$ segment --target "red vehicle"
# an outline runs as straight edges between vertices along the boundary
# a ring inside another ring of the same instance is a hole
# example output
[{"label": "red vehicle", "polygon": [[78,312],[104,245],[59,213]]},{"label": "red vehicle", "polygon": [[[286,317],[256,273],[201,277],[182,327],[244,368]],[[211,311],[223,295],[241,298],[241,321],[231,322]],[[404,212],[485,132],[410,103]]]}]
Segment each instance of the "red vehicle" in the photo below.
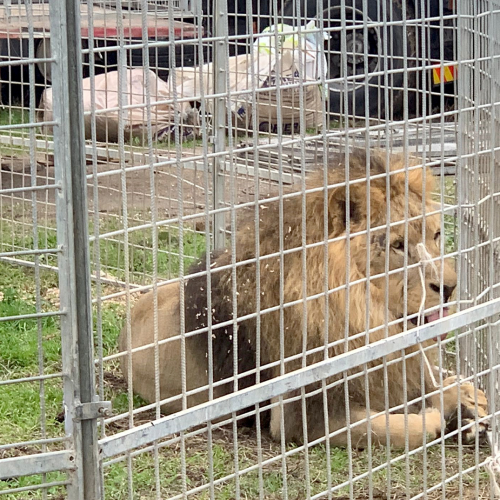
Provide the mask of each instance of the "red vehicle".
[{"label": "red vehicle", "polygon": [[[29,64],[15,64],[15,62],[29,59],[30,42],[29,23],[28,19],[32,19],[33,47],[37,61],[35,65],[35,85],[37,101],[47,84],[51,83],[50,63],[43,61],[50,57],[50,21],[48,0],[33,0],[29,17],[24,2],[17,0],[4,0],[3,7],[0,2],[0,61],[13,63],[0,68],[3,103],[19,100],[25,103],[30,90],[30,75]],[[143,20],[142,13],[132,8],[137,7],[133,2],[121,5],[122,9],[117,9],[116,1],[88,2],[81,3],[81,28],[83,53],[83,77],[90,75],[90,67],[97,74],[117,68],[119,56],[117,47],[122,39],[126,44],[143,44]],[[170,22],[166,6],[153,4],[147,14],[147,33],[150,43],[171,40],[171,31],[173,27],[173,40],[183,40],[182,44],[175,46],[175,66],[191,66],[197,62],[198,39],[203,35],[203,28],[177,19]],[[166,79],[171,65],[171,49],[166,45],[162,47],[149,46],[149,59],[151,68],[155,70],[161,78]],[[125,64],[129,66],[143,66],[143,50],[139,48],[125,51]],[[179,17],[189,15],[189,12],[176,10]]]}]

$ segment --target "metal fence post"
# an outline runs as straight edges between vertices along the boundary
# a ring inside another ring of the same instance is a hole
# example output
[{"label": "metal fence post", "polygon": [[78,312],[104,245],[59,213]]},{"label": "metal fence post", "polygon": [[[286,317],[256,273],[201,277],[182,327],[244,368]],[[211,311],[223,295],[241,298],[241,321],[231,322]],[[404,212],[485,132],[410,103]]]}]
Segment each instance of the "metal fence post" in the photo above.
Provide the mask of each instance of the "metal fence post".
[{"label": "metal fence post", "polygon": [[[227,0],[214,0],[214,14],[215,18],[214,29],[215,40],[213,66],[213,72],[214,106],[213,130],[214,138],[214,148],[213,175],[213,203],[214,209],[221,208],[224,195],[224,182],[223,173],[225,157],[222,153],[226,151],[226,121],[227,111],[226,107],[227,97],[226,81],[227,82],[226,68],[228,51],[227,46]],[[225,213],[215,213],[213,224],[213,245],[215,249],[225,248]]]},{"label": "metal fence post", "polygon": [[58,124],[54,129],[54,155],[56,178],[61,187],[57,202],[58,242],[61,248],[60,261],[60,289],[61,305],[66,313],[62,320],[61,329],[65,381],[64,396],[66,429],[74,438],[76,475],[68,492],[71,499],[94,500],[101,498],[97,427],[97,417],[104,406],[95,401],[95,382],[92,325],[89,248],[87,210],[86,174],[82,93],[82,71],[80,19],[80,0],[50,0],[51,45],[55,61],[53,75],[54,117]]},{"label": "metal fence post", "polygon": [[[500,65],[498,58],[500,39],[498,32],[498,0],[482,0],[477,2],[461,2],[458,28],[462,43],[458,44],[458,61],[467,61],[459,66],[459,108],[468,110],[459,114],[460,145],[458,152],[459,161],[457,175],[459,189],[460,253],[460,287],[461,301],[465,303],[465,307],[494,300],[499,297],[498,283],[500,276],[498,236],[500,232],[499,205],[497,194],[500,187],[499,165],[500,157],[496,148],[500,131],[500,124],[498,72]],[[500,354],[497,347],[498,327],[498,315],[494,315],[486,321],[474,327],[474,335],[468,335],[459,343],[460,351],[459,358],[463,372],[468,376],[498,365]],[[499,373],[492,370],[485,377],[484,385],[489,391],[490,411],[494,412],[500,401],[498,395]],[[498,442],[498,429],[495,438]]]}]

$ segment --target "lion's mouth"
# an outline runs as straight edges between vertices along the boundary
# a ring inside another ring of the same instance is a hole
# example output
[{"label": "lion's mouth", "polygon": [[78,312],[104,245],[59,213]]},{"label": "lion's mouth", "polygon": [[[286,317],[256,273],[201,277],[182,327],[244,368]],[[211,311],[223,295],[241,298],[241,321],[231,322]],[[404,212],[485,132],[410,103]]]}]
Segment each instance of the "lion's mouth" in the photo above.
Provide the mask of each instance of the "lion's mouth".
[{"label": "lion's mouth", "polygon": [[[428,314],[424,316],[423,324],[427,324],[448,316],[449,315],[449,311],[448,307],[443,307],[442,316],[439,310]],[[409,321],[416,326],[418,325],[418,316],[416,316]],[[440,335],[442,341],[446,339],[447,333]],[[434,340],[438,341],[438,336]]]}]

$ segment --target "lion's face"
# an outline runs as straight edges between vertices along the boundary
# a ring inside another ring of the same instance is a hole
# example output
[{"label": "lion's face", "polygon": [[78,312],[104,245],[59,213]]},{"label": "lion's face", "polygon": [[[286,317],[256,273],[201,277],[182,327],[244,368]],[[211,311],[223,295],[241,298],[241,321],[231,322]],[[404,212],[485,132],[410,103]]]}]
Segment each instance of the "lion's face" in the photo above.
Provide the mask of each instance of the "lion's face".
[{"label": "lion's face", "polygon": [[[447,305],[457,285],[457,279],[452,260],[443,256],[443,245],[441,236],[442,214],[432,197],[437,188],[433,173],[415,161],[415,165],[406,171],[404,158],[393,157],[387,169],[382,158],[372,155],[370,166],[370,184],[366,183],[366,158],[350,160],[350,178],[362,182],[350,182],[349,187],[349,215],[351,236],[349,253],[358,278],[368,275],[370,279],[371,295],[376,294],[378,304],[381,300],[389,310],[393,319],[407,318],[415,324],[434,321],[449,313]],[[347,216],[345,186],[331,190],[330,207],[330,233],[334,236],[345,234]],[[422,301],[424,305],[423,317],[419,318],[419,313],[422,309]],[[390,177],[385,176],[390,169]]]},{"label": "lion's face", "polygon": [[[367,173],[367,158],[362,154],[350,156],[348,188],[342,184],[342,162],[330,170],[329,177],[328,225],[330,238],[348,236],[345,241],[332,242],[330,247],[332,287],[339,286],[344,278],[357,283],[355,294],[365,300],[366,290],[361,291],[367,284],[362,278],[369,276],[371,303],[389,310],[391,320],[406,318],[415,324],[433,321],[448,313],[448,303],[458,283],[452,259],[443,257],[443,244],[441,236],[442,214],[432,197],[437,188],[434,174],[416,160],[407,165],[404,157],[393,156],[387,166],[383,156],[372,153],[370,157],[370,181],[366,183]],[[324,195],[320,192],[310,205],[312,215],[308,221],[311,231],[311,241],[319,241],[316,236],[324,231],[324,221],[314,215],[323,211]],[[348,277],[343,274],[346,250],[351,263]],[[422,318],[418,314],[423,310]]]},{"label": "lion's face", "polygon": [[[394,317],[399,318],[406,316],[416,325],[424,296],[425,298],[425,314],[420,319],[422,324],[433,321],[448,314],[447,304],[457,285],[457,279],[452,260],[442,256],[441,216],[430,202],[426,208],[426,217],[416,210],[411,210],[412,204],[410,203],[409,221],[405,226],[404,215],[398,216],[398,204],[396,199],[394,212],[391,218],[393,224],[388,233],[386,229],[380,229],[370,232],[370,276],[385,275],[372,281],[373,285],[382,290],[388,298],[388,306]],[[387,277],[387,263],[390,271]],[[419,205],[414,203],[415,208]]]}]

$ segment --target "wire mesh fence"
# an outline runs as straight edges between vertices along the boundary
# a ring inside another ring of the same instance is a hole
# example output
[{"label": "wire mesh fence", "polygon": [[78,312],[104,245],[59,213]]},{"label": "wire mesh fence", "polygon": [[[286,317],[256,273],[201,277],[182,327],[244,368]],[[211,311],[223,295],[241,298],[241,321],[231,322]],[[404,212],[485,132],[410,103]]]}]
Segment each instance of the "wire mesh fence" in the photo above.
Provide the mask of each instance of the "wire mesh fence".
[{"label": "wire mesh fence", "polygon": [[496,498],[499,494],[498,406],[500,354],[499,337],[499,214],[500,4],[497,0],[416,1],[404,0],[171,1],[3,1],[0,23],[1,124],[0,249],[0,495],[6,498],[132,499],[327,498]]}]

